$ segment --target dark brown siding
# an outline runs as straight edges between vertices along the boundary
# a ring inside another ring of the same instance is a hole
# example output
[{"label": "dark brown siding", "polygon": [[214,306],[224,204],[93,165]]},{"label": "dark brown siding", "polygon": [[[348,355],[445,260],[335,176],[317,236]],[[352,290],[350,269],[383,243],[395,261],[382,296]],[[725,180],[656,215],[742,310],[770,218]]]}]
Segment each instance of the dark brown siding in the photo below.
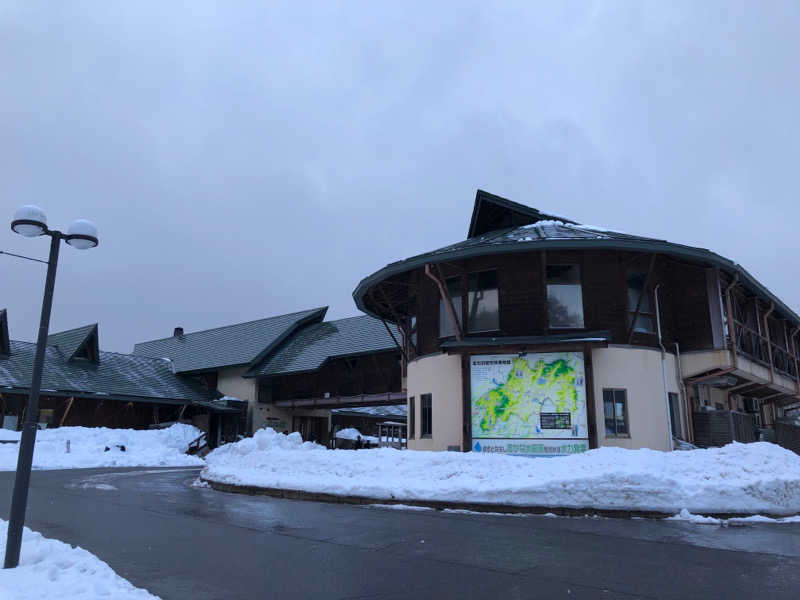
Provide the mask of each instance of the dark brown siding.
[{"label": "dark brown siding", "polygon": [[[627,273],[631,270],[647,273],[652,254],[611,251],[570,251],[546,252],[547,264],[578,264],[581,270],[584,305],[585,330],[610,331],[612,343],[628,344]],[[443,277],[495,268],[498,273],[500,311],[500,336],[542,335],[546,333],[546,292],[542,269],[542,257],[540,252],[528,252],[474,258],[440,266]],[[708,305],[705,268],[658,256],[655,261],[649,287],[651,305],[654,309],[653,289],[658,283],[664,343],[671,345],[677,340],[685,350],[713,348],[713,338]],[[439,290],[430,279],[422,274],[417,303],[419,354],[439,352]],[[634,333],[631,340],[634,345],[658,347],[656,334]]]},{"label": "dark brown siding", "polygon": [[310,373],[301,373],[275,377],[270,380],[272,401],[281,400],[312,398],[323,398],[326,392],[332,396],[346,396],[392,392],[400,392],[402,388],[399,351],[364,355],[347,359],[339,359],[331,360],[318,371]]}]

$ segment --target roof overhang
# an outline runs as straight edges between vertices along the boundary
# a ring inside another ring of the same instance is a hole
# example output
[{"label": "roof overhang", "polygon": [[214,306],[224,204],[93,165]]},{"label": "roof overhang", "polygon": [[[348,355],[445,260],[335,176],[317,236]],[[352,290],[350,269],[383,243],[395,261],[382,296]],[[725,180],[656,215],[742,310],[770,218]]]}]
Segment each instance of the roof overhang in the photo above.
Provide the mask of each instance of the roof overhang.
[{"label": "roof overhang", "polygon": [[243,378],[252,378],[267,379],[277,377],[308,373],[314,373],[320,370],[332,360],[351,358],[356,358],[365,356],[401,352],[395,345],[394,347],[381,349],[330,355],[322,362],[316,368],[276,372],[265,374],[259,373],[257,369],[251,369],[242,375]]},{"label": "roof overhang", "polygon": [[[194,400],[153,397],[132,396],[83,391],[57,390],[49,390],[41,389],[41,396],[61,397],[68,398],[70,397],[93,400],[110,400],[118,402],[128,402],[152,404],[191,405],[196,404],[200,405],[205,403]],[[30,392],[30,388],[24,387],[0,387],[0,394],[7,394],[28,395]]]},{"label": "roof overhang", "polygon": [[487,337],[466,337],[461,340],[452,339],[441,344],[441,348],[446,350],[451,349],[486,347],[531,346],[541,346],[572,343],[577,344],[607,344],[611,336],[609,331],[583,331],[540,336],[509,336]]}]

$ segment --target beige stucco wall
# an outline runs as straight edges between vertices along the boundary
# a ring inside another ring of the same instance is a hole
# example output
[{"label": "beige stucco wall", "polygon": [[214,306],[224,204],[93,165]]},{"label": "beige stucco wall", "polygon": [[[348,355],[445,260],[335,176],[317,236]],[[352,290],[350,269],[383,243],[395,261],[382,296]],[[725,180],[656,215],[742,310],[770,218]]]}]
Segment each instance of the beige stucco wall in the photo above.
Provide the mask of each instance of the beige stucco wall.
[{"label": "beige stucco wall", "polygon": [[[668,439],[668,422],[660,351],[646,348],[611,346],[607,348],[596,348],[592,350],[593,384],[598,442],[599,446],[615,446],[633,449],[646,448],[661,450],[671,449]],[[627,402],[630,438],[606,438],[603,407],[603,388],[622,388],[627,390]],[[685,407],[681,398],[677,380],[675,355],[666,353],[667,391],[679,394],[682,426],[685,436],[686,426]]]},{"label": "beige stucco wall", "polygon": [[720,350],[698,351],[689,352],[681,354],[681,366],[684,377],[689,377],[718,369],[724,369],[732,367],[731,354],[729,350],[725,349]]},{"label": "beige stucco wall", "polygon": [[249,422],[253,423],[254,428],[257,428],[258,412],[254,408],[257,401],[256,384],[256,380],[242,377],[247,368],[231,368],[218,370],[218,376],[217,389],[225,395],[248,401]]},{"label": "beige stucco wall", "polygon": [[259,404],[257,393],[257,380],[253,378],[245,378],[241,376],[246,372],[247,368],[231,368],[218,371],[218,380],[217,389],[224,394],[248,401],[249,420],[252,424],[252,431],[268,426],[276,427],[280,430],[292,430],[292,416],[309,416],[330,418],[330,411],[319,409],[297,409],[293,411],[288,408],[277,407],[270,404]]},{"label": "beige stucco wall", "polygon": [[[409,399],[413,397],[415,404],[415,437],[408,440],[408,448],[419,450],[447,450],[449,446],[457,446],[460,450],[462,443],[463,407],[461,358],[457,355],[438,354],[417,359],[408,365],[407,388],[407,395]],[[422,419],[420,396],[426,393],[432,394],[432,436],[428,438],[420,438],[421,424]]]}]

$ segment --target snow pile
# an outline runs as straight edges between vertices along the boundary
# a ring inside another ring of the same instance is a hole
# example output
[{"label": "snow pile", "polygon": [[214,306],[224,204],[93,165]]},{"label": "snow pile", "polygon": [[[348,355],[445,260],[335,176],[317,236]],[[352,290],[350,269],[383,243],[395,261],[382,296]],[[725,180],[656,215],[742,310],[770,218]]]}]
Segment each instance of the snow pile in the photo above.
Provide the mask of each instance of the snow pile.
[{"label": "snow pile", "polygon": [[791,516],[777,519],[760,515],[754,515],[746,517],[738,517],[722,519],[694,514],[683,508],[679,513],[666,519],[672,521],[684,521],[696,524],[704,524],[726,526],[753,523],[800,523],[800,516]]},{"label": "snow pile", "polygon": [[[202,434],[201,430],[187,424],[175,424],[166,429],[146,430],[70,427],[47,429],[37,432],[33,464],[33,469],[60,469],[106,467],[171,466],[196,466],[204,464],[201,458],[184,454],[190,442]],[[15,471],[20,444],[1,443],[0,448],[0,471]],[[0,430],[6,439],[19,439],[22,433]],[[69,453],[67,453],[67,441],[69,441]]]},{"label": "snow pile", "polygon": [[[19,566],[14,569],[0,569],[0,598],[27,600],[50,598],[91,600],[95,599],[134,600],[159,600],[144,589],[136,588],[126,580],[117,575],[108,565],[86,550],[46,537],[25,527]],[[8,522],[0,519],[0,555],[5,555]]]},{"label": "snow pile", "polygon": [[367,441],[373,444],[378,444],[378,438],[373,436],[367,436],[360,433],[358,429],[354,428],[348,428],[340,430],[336,433],[335,437],[339,439],[344,439],[348,440],[355,441],[360,437],[362,441]]},{"label": "snow pile", "polygon": [[684,509],[694,513],[764,513],[783,516],[800,512],[800,456],[767,442],[747,444],[734,443],[721,448],[667,452],[606,447],[571,456],[538,459],[479,453],[404,451],[386,448],[356,452],[329,450],[315,444],[303,443],[298,434],[285,436],[268,429],[259,431],[254,438],[223,446],[208,455],[202,477],[217,482],[400,501],[425,500],[581,508],[637,510],[677,513]]}]

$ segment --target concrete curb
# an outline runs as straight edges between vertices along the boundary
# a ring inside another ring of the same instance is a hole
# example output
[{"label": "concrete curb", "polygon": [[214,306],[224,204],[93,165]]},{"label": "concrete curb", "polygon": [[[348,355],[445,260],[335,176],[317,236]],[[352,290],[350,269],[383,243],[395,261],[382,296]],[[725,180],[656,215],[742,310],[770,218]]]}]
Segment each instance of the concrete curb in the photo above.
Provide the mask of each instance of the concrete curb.
[{"label": "concrete curb", "polygon": [[[667,512],[636,510],[602,509],[591,507],[575,508],[571,507],[511,505],[504,504],[459,502],[428,500],[413,500],[390,498],[373,498],[360,496],[340,495],[276,488],[271,488],[223,483],[200,477],[201,481],[208,483],[214,490],[247,495],[261,495],[286,499],[361,505],[403,505],[429,508],[437,510],[462,510],[487,513],[520,514],[541,515],[551,513],[560,516],[598,516],[610,518],[627,518],[664,519],[675,515],[679,511]],[[794,515],[778,515],[770,513],[693,513],[701,516],[721,519],[744,518],[758,514],[762,516],[778,519]]]}]

